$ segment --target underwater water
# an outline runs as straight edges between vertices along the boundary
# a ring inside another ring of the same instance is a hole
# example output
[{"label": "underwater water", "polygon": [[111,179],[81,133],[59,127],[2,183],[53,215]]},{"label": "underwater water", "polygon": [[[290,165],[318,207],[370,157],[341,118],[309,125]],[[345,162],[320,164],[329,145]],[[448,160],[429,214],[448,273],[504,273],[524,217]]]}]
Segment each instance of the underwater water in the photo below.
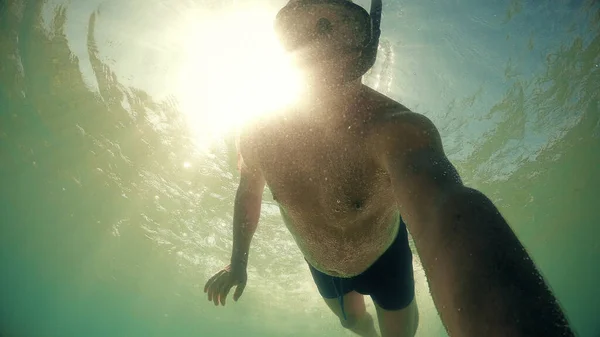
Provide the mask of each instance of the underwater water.
[{"label": "underwater water", "polygon": [[[321,300],[302,256],[281,220],[277,206],[266,192],[260,223],[251,248],[248,285],[240,302],[217,308],[205,299],[204,281],[230,260],[233,201],[238,179],[232,131],[250,115],[277,108],[294,88],[274,46],[271,20],[284,1],[116,1],[112,0],[48,1],[0,0],[0,335],[4,337],[87,336],[349,336]],[[579,337],[600,337],[600,267],[600,176],[600,4],[593,0],[563,0],[539,2],[515,0],[485,1],[384,0],[382,34],[377,61],[363,82],[433,120],[439,128],[448,154],[467,184],[484,192],[495,202],[550,284]],[[415,263],[416,294],[421,316],[418,337],[447,335],[434,307],[418,258]]]}]

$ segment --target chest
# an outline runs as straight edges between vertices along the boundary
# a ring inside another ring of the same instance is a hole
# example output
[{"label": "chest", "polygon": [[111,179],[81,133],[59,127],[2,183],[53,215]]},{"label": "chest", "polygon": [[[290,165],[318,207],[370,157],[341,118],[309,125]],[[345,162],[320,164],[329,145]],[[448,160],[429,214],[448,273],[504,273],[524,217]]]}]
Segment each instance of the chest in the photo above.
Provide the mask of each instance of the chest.
[{"label": "chest", "polygon": [[369,144],[367,137],[364,133],[345,130],[326,130],[308,127],[302,128],[282,129],[268,137],[271,141],[261,144],[260,160],[263,173],[275,199],[287,209],[303,211],[315,211],[322,210],[340,215],[372,208],[389,188],[389,178],[377,164]]}]

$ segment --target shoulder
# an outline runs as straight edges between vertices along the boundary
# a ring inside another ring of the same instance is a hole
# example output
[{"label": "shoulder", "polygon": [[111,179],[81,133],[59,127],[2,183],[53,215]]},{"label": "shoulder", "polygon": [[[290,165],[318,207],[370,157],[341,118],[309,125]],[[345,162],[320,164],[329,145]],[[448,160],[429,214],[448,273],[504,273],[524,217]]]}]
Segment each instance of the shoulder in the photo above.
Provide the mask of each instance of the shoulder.
[{"label": "shoulder", "polygon": [[424,167],[433,162],[446,162],[440,135],[434,123],[424,115],[400,108],[401,109],[392,109],[379,113],[371,133],[371,152],[374,160],[384,169],[389,172],[404,172],[408,169],[413,170],[417,167]]},{"label": "shoulder", "polygon": [[274,123],[272,118],[263,117],[259,117],[245,124],[238,129],[236,136],[236,146],[238,154],[238,168],[252,168],[252,170],[260,170],[261,156],[273,141],[273,133]]},{"label": "shoulder", "polygon": [[433,122],[427,117],[418,113],[410,111],[391,111],[382,115],[379,125],[381,133],[388,139],[396,138],[411,139],[415,141],[433,141],[439,138],[439,133]]},{"label": "shoulder", "polygon": [[424,115],[411,111],[410,109],[398,102],[370,88],[366,88],[367,98],[364,103],[366,110],[371,110],[370,117],[371,123],[369,123],[373,134],[380,136],[384,139],[394,139],[410,137],[418,138],[439,135],[437,129],[432,121]]},{"label": "shoulder", "polygon": [[415,150],[426,148],[432,148],[441,149],[441,138],[437,128],[433,122],[426,116],[412,111],[398,103],[395,105],[389,105],[380,109],[372,126],[373,143],[376,147],[375,151],[380,154],[393,152],[404,151],[411,152]]},{"label": "shoulder", "polygon": [[376,141],[376,148],[374,152],[377,161],[387,170],[393,174],[407,174],[415,179],[418,175],[421,182],[428,181],[449,182],[448,186],[455,186],[462,183],[460,176],[447,157],[443,148],[441,137],[438,130],[432,121],[424,115],[408,111],[399,111],[386,114],[379,123],[379,134]]}]

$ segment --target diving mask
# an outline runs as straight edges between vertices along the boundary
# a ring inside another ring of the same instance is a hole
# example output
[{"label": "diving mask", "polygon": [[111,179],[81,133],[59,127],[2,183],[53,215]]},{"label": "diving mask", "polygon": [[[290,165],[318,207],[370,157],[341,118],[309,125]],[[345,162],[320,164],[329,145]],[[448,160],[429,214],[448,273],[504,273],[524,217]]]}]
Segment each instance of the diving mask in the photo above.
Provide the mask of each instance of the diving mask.
[{"label": "diving mask", "polygon": [[360,77],[374,64],[379,40],[380,31],[379,27],[381,15],[381,0],[372,0],[370,14],[360,6],[348,0],[292,0],[278,12],[275,22],[275,30],[283,47],[290,52],[297,52],[317,46],[321,51],[320,56],[326,59],[331,59],[341,54],[358,50],[360,56],[355,65],[345,71],[345,80],[350,80]]},{"label": "diving mask", "polygon": [[371,21],[368,13],[361,7],[347,0],[300,0],[291,2],[282,9],[277,15],[275,23],[275,29],[284,48],[289,51],[295,51],[321,39],[327,39],[349,49],[362,49],[371,41]]}]

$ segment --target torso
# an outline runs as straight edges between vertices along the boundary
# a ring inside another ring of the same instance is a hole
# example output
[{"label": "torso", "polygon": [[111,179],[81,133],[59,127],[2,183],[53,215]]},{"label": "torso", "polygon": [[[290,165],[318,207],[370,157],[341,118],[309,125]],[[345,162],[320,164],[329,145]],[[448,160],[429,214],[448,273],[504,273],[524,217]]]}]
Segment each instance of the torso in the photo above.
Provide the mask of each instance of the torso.
[{"label": "torso", "polygon": [[287,226],[308,262],[316,268],[329,275],[347,277],[362,273],[383,254],[393,241],[398,229],[398,213],[389,177],[377,160],[373,148],[372,138],[377,132],[377,127],[386,111],[407,109],[392,100],[365,87],[360,98],[355,99],[357,103],[345,108],[328,107],[328,111],[302,111],[274,116],[252,128],[251,134],[243,134],[242,144],[253,144],[253,151],[242,151],[243,156],[254,155],[252,159],[260,169],[275,199],[279,203],[282,215]]}]

